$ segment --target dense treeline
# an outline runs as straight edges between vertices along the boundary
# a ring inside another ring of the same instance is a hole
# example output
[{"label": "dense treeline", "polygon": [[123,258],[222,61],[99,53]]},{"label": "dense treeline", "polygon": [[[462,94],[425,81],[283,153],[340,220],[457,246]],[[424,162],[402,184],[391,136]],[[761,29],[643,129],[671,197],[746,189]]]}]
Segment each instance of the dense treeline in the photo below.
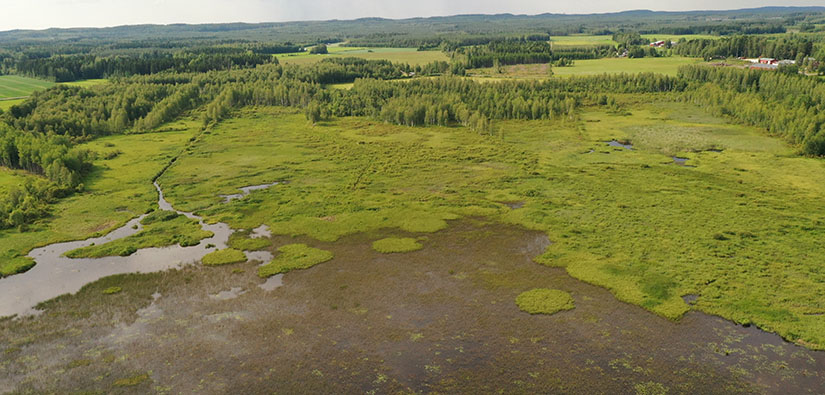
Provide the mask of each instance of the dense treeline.
[{"label": "dense treeline", "polygon": [[457,124],[487,131],[491,130],[491,120],[510,119],[553,119],[573,116],[575,108],[584,101],[595,102],[594,94],[611,92],[622,93],[663,92],[683,90],[686,84],[676,78],[651,73],[608,75],[539,81],[503,81],[491,85],[457,77],[417,79],[404,83],[374,79],[369,77],[386,65],[381,61],[363,61],[361,75],[350,90],[324,90],[316,79],[297,78],[287,72],[290,68],[275,68],[263,75],[260,70],[232,74],[220,93],[206,108],[204,120],[208,122],[220,120],[234,108],[246,105],[263,105],[296,106],[306,109],[308,119],[315,122],[330,116],[367,116],[402,125],[442,125]]},{"label": "dense treeline", "polygon": [[800,145],[804,154],[821,156],[825,155],[825,85],[815,79],[790,74],[728,68],[716,68],[696,66],[685,66],[679,69],[679,77],[693,82],[693,89],[688,89],[684,96],[685,100],[698,104],[718,114],[731,117],[740,122],[762,127],[794,144]]},{"label": "dense treeline", "polygon": [[538,42],[519,40],[506,40],[502,41],[495,41],[483,46],[476,46],[465,48],[459,48],[456,54],[463,54],[466,58],[465,62],[468,68],[492,67],[496,62],[505,65],[543,63],[547,63],[553,60],[553,52],[549,43],[545,42]]},{"label": "dense treeline", "polygon": [[[178,90],[180,86],[168,84],[134,83],[141,80],[135,79],[129,83],[115,82],[90,89],[60,85],[48,90],[33,94],[29,100],[12,107],[1,118],[16,129],[38,134],[67,136],[76,142],[103,135],[122,132],[129,128],[152,112],[157,113],[165,105],[173,105],[180,106],[180,103],[171,103],[166,99]],[[164,122],[180,112],[165,111]]]},{"label": "dense treeline", "polygon": [[413,69],[407,64],[395,64],[386,60],[368,60],[349,57],[351,58],[328,58],[314,64],[305,66],[287,66],[283,68],[284,78],[296,79],[302,81],[322,84],[345,83],[353,82],[358,78],[372,78],[388,80],[399,78]]},{"label": "dense treeline", "polygon": [[698,34],[719,36],[739,34],[768,34],[785,33],[787,30],[782,23],[748,22],[728,22],[730,23],[710,24],[666,25],[661,25],[648,27],[644,27],[639,30],[641,34],[661,34],[684,35]]},{"label": "dense treeline", "polygon": [[68,138],[52,135],[45,136],[17,132],[0,121],[0,165],[8,168],[25,170],[43,176],[44,179],[28,180],[22,187],[14,188],[0,198],[0,229],[22,226],[48,214],[48,203],[49,203],[82,187],[81,182],[84,176],[91,168],[92,155],[88,151],[72,148]]},{"label": "dense treeline", "polygon": [[532,41],[523,38],[519,39],[493,41],[485,45],[466,47],[461,47],[455,50],[453,57],[467,68],[493,67],[499,65],[547,63],[564,59],[570,60],[583,59],[592,59],[610,56],[616,54],[616,48],[610,45],[586,46],[579,47],[575,46],[566,46],[554,48],[546,41]]},{"label": "dense treeline", "polygon": [[812,55],[814,50],[814,43],[807,37],[796,35],[784,37],[771,37],[748,35],[740,35],[732,37],[727,37],[719,39],[695,39],[681,42],[673,48],[674,54],[709,59],[717,57],[747,57],[751,58],[766,57],[781,59],[797,59],[801,61],[804,57]]},{"label": "dense treeline", "polygon": [[4,71],[62,82],[86,79],[94,79],[121,76],[152,74],[169,70],[177,72],[204,72],[214,70],[223,70],[240,67],[252,67],[266,63],[277,62],[276,58],[268,54],[249,51],[237,53],[183,53],[177,54],[151,53],[138,55],[101,57],[94,55],[58,55],[47,57],[24,56],[12,61],[4,60]]}]

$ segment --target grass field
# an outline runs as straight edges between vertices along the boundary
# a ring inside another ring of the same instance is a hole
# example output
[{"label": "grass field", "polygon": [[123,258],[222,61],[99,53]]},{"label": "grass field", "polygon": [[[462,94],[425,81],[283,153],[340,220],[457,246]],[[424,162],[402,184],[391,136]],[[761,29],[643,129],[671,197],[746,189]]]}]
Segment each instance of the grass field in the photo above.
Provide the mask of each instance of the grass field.
[{"label": "grass field", "polygon": [[651,58],[639,58],[635,59],[625,58],[608,58],[588,60],[577,60],[572,67],[557,67],[553,68],[554,74],[558,76],[581,75],[590,75],[606,73],[628,73],[651,72],[675,76],[679,67],[683,65],[693,64],[703,62],[702,59],[675,56],[671,57]]},{"label": "grass field", "polygon": [[37,90],[45,89],[55,84],[54,83],[46,81],[31,78],[9,75],[0,76],[0,99],[7,98],[16,98],[29,96],[33,92]]},{"label": "grass field", "polygon": [[378,60],[382,59],[400,63],[407,63],[413,65],[422,65],[430,63],[434,61],[449,61],[448,56],[440,51],[419,51],[415,48],[361,48],[351,47],[329,46],[329,54],[325,55],[311,55],[307,52],[291,54],[278,55],[278,60],[284,64],[309,64],[317,62],[329,57],[356,57],[371,60]]},{"label": "grass field", "polygon": [[[7,110],[14,105],[22,103],[25,97],[38,90],[46,89],[56,84],[55,83],[37,79],[11,75],[2,75],[0,78],[0,110]],[[91,80],[86,80],[62,83],[61,84],[73,86],[87,87],[107,83],[107,79],[95,79]]]},{"label": "grass field", "polygon": [[[575,75],[592,75],[608,73],[632,73],[651,72],[669,75],[676,75],[679,66],[704,62],[700,59],[679,57],[646,58],[631,59],[627,58],[608,58],[589,60],[577,60],[572,67],[554,67],[553,72],[555,77],[565,77]],[[481,81],[507,79],[513,78],[518,79],[543,79],[548,78],[548,68],[546,64],[531,64],[527,65],[519,65],[505,66],[502,73],[498,73],[492,68],[485,68],[468,70],[468,76]]]},{"label": "grass field", "polygon": [[557,46],[561,47],[566,46],[584,46],[607,45],[616,45],[616,42],[612,40],[612,35],[571,35],[567,36],[553,36],[550,38],[550,42],[553,46]]},{"label": "grass field", "polygon": [[[655,96],[648,97],[650,104],[630,105],[641,98],[629,95],[626,106],[632,115],[622,116],[588,110],[577,123],[508,121],[498,123],[499,135],[483,136],[460,127],[405,128],[359,118],[345,118],[310,127],[302,115],[271,108],[247,109],[219,125],[160,179],[171,203],[187,211],[197,211],[212,221],[225,221],[235,228],[250,229],[265,223],[278,234],[309,236],[317,240],[334,241],[346,235],[391,228],[424,234],[446,228],[450,219],[479,215],[545,232],[555,243],[537,261],[566,269],[573,277],[608,288],[619,299],[642,306],[665,317],[678,318],[690,308],[682,296],[697,295],[695,308],[743,323],[751,323],[817,349],[825,347],[825,305],[819,295],[825,292],[825,276],[818,264],[825,258],[818,247],[821,233],[825,233],[825,217],[810,209],[825,192],[825,167],[820,160],[795,157],[792,149],[756,129],[730,125],[699,110]],[[289,182],[226,204],[218,195],[243,186],[277,181]],[[633,150],[606,146],[610,139],[627,139],[635,145]],[[675,164],[671,156],[686,157],[688,167]],[[524,207],[512,210],[509,202],[520,202]]]}]

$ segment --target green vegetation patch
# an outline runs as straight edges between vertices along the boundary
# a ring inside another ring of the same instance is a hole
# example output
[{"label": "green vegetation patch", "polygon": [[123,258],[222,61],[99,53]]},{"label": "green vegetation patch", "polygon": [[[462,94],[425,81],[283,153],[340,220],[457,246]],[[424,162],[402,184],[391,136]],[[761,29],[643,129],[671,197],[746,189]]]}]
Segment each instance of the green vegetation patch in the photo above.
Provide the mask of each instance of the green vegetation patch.
[{"label": "green vegetation patch", "polygon": [[271,246],[272,244],[271,240],[264,238],[252,238],[248,236],[250,232],[246,231],[247,232],[236,232],[231,235],[228,243],[231,248],[244,251],[256,251],[265,249]]},{"label": "green vegetation patch", "polygon": [[372,243],[372,248],[377,251],[383,253],[399,253],[415,251],[423,248],[423,245],[413,238],[386,238],[384,239],[378,240]]},{"label": "green vegetation patch", "polygon": [[96,258],[110,256],[128,256],[143,248],[161,247],[173,245],[179,245],[183,247],[198,245],[200,240],[213,236],[212,232],[204,231],[197,220],[188,218],[175,212],[158,210],[150,214],[141,221],[145,228],[134,235],[104,244],[85,247],[67,252],[66,256],[72,258]]},{"label": "green vegetation patch", "polygon": [[117,380],[112,384],[116,387],[129,387],[136,386],[150,379],[148,372],[143,374],[137,375],[130,377]]},{"label": "green vegetation patch", "polygon": [[202,259],[202,263],[207,266],[217,266],[245,262],[247,259],[243,251],[231,248],[215,251],[206,255]]},{"label": "green vegetation patch", "polygon": [[0,278],[3,277],[21,273],[25,272],[32,268],[35,264],[31,258],[27,257],[16,256],[11,258],[3,259],[0,263]]},{"label": "green vegetation patch", "polygon": [[539,288],[524,292],[517,296],[516,303],[521,310],[531,314],[553,314],[560,311],[567,310],[571,310],[575,307],[573,298],[570,294],[560,290]]},{"label": "green vegetation patch", "polygon": [[258,275],[263,278],[269,277],[278,274],[286,273],[293,270],[306,269],[318,264],[329,261],[333,258],[332,252],[311,247],[304,244],[291,244],[280,247],[278,250],[280,254],[268,264],[260,267],[258,270]]},{"label": "green vegetation patch", "polygon": [[103,294],[108,295],[116,294],[122,292],[122,287],[118,286],[113,286],[108,288],[107,288],[102,291]]}]

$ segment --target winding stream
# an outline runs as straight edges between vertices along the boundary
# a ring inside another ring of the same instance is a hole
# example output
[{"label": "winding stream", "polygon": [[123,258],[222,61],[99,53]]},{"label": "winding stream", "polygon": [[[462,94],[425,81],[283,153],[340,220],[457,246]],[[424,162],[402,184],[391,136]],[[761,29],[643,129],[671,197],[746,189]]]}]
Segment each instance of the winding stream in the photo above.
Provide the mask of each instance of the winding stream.
[{"label": "winding stream", "polygon": [[72,259],[63,256],[66,252],[79,248],[106,243],[136,234],[143,228],[140,222],[146,215],[142,215],[129,221],[123,226],[102,237],[54,244],[32,250],[29,255],[37,263],[30,271],[0,279],[0,316],[38,314],[34,307],[39,303],[64,294],[77,292],[85,285],[107,276],[128,273],[145,273],[161,271],[200,261],[203,256],[217,249],[226,248],[229,237],[234,231],[225,223],[207,224],[197,215],[176,210],[166,201],[158,182],[153,183],[158,192],[158,205],[161,210],[174,211],[187,217],[198,220],[203,230],[212,232],[214,236],[201,240],[197,246],[183,247],[177,245],[165,247],[141,249],[129,256]]}]

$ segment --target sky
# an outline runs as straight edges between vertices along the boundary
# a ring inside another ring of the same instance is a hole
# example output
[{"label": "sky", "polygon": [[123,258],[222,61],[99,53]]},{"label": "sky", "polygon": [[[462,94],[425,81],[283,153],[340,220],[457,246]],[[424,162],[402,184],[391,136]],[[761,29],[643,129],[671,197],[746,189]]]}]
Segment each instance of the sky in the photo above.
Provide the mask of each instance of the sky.
[{"label": "sky", "polygon": [[596,13],[640,9],[675,11],[749,8],[764,6],[825,6],[825,0],[589,0],[582,1],[558,0],[349,0],[345,1],[325,0],[0,0],[0,30],[23,29],[42,29],[52,27],[99,27],[147,23],[158,24],[181,23],[270,22],[305,20],[350,19],[365,17],[405,18],[476,13],[508,13],[521,14],[560,13]]}]

